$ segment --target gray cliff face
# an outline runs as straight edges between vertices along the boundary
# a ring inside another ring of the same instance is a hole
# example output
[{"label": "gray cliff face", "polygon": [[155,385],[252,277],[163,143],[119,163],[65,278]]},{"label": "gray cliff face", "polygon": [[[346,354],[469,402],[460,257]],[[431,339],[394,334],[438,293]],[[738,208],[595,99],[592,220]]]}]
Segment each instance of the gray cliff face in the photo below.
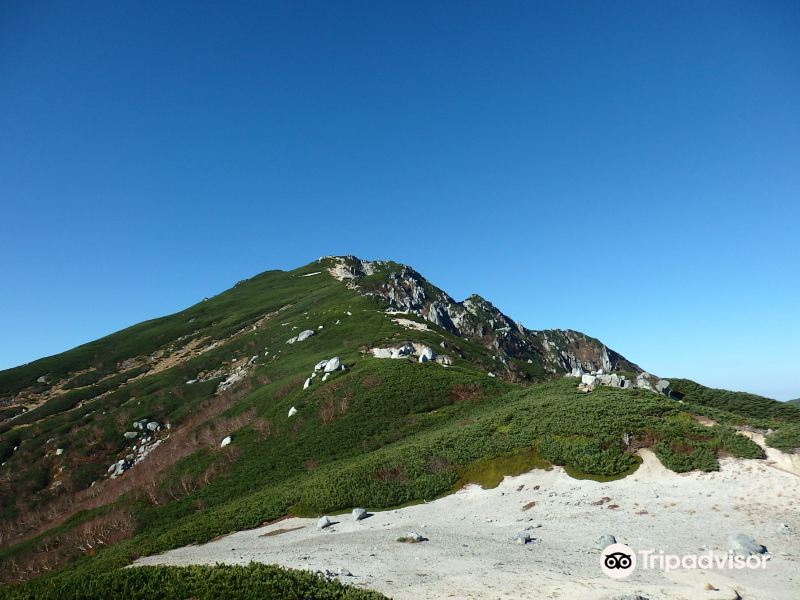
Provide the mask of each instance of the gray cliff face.
[{"label": "gray cliff face", "polygon": [[529,330],[503,313],[488,301],[477,295],[472,295],[458,303],[445,292],[429,282],[415,270],[405,265],[388,261],[367,261],[351,256],[320,259],[332,261],[331,274],[362,294],[375,296],[384,300],[390,310],[406,312],[420,316],[432,324],[464,338],[494,350],[498,359],[509,372],[513,371],[512,359],[540,365],[544,372],[552,375],[602,370],[606,373],[623,370],[638,374],[643,370],[597,340],[579,332],[570,330]]}]

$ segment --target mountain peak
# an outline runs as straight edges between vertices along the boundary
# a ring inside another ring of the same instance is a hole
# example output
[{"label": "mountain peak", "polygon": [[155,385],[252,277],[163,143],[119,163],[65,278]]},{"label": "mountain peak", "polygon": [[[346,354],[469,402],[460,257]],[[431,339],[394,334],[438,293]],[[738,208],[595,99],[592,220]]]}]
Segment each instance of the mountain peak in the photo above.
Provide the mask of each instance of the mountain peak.
[{"label": "mountain peak", "polygon": [[374,297],[385,303],[386,309],[411,313],[452,334],[457,335],[491,349],[502,366],[502,371],[511,379],[535,379],[574,371],[624,370],[636,373],[643,372],[640,368],[595,339],[578,332],[554,330],[539,332],[529,330],[509,317],[488,300],[477,294],[472,294],[461,302],[457,302],[443,290],[432,284],[409,265],[383,260],[369,261],[351,255],[321,257],[318,262],[326,265],[330,274],[361,294]]}]

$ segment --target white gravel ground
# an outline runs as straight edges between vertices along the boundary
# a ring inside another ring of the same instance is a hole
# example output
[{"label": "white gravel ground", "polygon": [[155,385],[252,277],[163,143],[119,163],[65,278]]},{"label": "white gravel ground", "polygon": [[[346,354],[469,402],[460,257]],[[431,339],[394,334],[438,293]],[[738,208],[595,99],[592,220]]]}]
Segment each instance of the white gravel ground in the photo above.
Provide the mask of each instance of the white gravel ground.
[{"label": "white gravel ground", "polygon": [[[325,530],[318,530],[313,519],[290,518],[260,529],[239,532],[200,546],[189,546],[138,560],[135,565],[244,564],[254,561],[316,571],[345,569],[353,574],[339,579],[356,586],[375,589],[397,600],[457,598],[594,600],[637,593],[649,599],[695,599],[797,600],[800,596],[800,478],[796,463],[771,450],[768,461],[721,460],[721,472],[677,475],[663,468],[651,452],[642,451],[643,465],[632,475],[618,482],[602,483],[572,479],[559,468],[506,478],[499,487],[487,491],[472,485],[451,496],[425,504],[379,513],[357,523],[347,514],[332,519],[340,522]],[[635,549],[656,549],[671,554],[699,553],[705,549],[726,553],[728,536],[746,532],[769,549],[770,559],[763,570],[680,570],[669,572],[637,569],[627,580],[610,580],[599,569],[599,552],[593,548],[596,537],[608,532]],[[395,541],[412,529],[429,539],[414,545]],[[514,534],[528,527],[535,540],[525,546],[513,543]],[[283,529],[287,532],[265,537],[265,533]]]}]

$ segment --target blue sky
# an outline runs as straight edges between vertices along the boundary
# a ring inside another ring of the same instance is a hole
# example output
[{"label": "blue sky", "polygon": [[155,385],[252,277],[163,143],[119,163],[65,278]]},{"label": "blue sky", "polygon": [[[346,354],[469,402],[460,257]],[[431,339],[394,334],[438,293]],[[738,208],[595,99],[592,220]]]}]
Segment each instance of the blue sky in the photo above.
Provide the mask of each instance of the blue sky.
[{"label": "blue sky", "polygon": [[327,253],[406,261],[458,299],[476,291],[530,328],[573,328],[594,335],[653,373],[785,399],[800,397],[800,108],[800,4],[793,2],[616,2],[601,3],[349,2],[223,3],[105,2],[3,3],[0,11],[0,369],[52,354],[150,317],[173,312],[265,269],[297,267]]}]

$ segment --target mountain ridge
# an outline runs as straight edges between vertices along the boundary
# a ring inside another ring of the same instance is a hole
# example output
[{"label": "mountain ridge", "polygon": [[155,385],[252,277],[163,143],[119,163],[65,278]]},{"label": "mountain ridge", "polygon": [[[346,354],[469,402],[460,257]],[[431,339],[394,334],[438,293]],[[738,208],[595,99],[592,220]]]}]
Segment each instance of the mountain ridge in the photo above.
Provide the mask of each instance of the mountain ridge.
[{"label": "mountain ridge", "polygon": [[[504,365],[507,358],[539,360],[550,374],[575,370],[590,371],[603,369],[607,372],[614,370],[628,370],[637,374],[645,371],[593,338],[573,330],[531,330],[507,316],[489,301],[474,293],[461,302],[456,301],[444,291],[432,284],[411,267],[390,261],[365,261],[354,256],[320,258],[318,262],[329,260],[336,263],[328,269],[333,276],[366,294],[381,297],[393,308],[411,312],[444,329],[468,338],[482,338],[500,352]],[[548,339],[548,334],[567,338],[556,341]],[[587,352],[587,344],[599,344]]]},{"label": "mountain ridge", "polygon": [[[87,575],[130,564],[131,556],[153,553],[294,514],[316,514],[361,505],[382,509],[451,492],[469,470],[505,455],[521,455],[530,468],[545,461],[591,477],[621,477],[636,468],[635,449],[650,446],[665,465],[677,471],[718,469],[718,455],[760,458],[763,450],[734,431],[739,426],[779,429],[781,448],[797,447],[793,425],[800,422],[800,409],[748,395],[716,391],[679,379],[674,390],[595,339],[571,330],[530,331],[475,294],[458,303],[407,265],[346,257],[325,257],[292,271],[267,271],[174,314],[143,322],[63,353],[0,372],[0,563],[5,581],[22,581],[71,566]],[[699,415],[718,424],[706,428],[693,418]]]}]

